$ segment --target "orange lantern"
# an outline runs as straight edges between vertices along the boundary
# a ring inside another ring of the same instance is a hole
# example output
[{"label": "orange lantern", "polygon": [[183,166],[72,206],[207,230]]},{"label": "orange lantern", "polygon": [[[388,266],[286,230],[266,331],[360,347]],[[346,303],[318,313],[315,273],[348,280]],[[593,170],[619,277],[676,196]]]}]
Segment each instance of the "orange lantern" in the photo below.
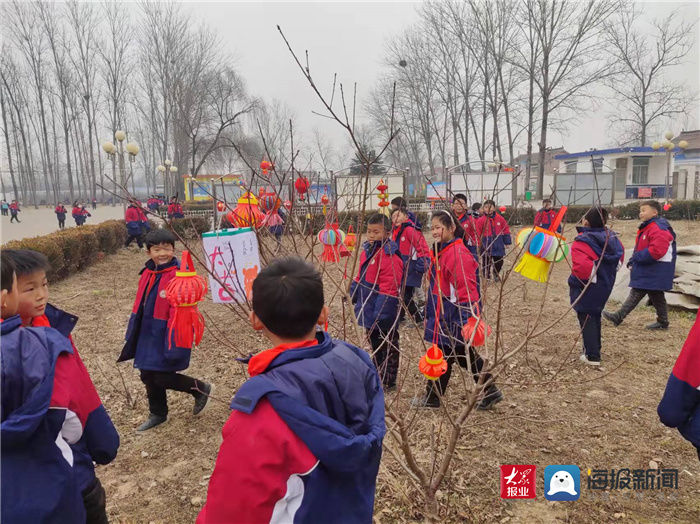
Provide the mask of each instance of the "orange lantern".
[{"label": "orange lantern", "polygon": [[[469,343],[470,339],[473,347],[483,346],[487,337],[491,334],[491,327],[487,325],[484,321],[475,317],[470,317],[462,329],[462,333],[464,337],[465,343]],[[472,341],[472,334],[474,334]]]},{"label": "orange lantern", "polygon": [[225,202],[219,201],[217,203],[217,209],[219,212],[223,212],[226,208]]},{"label": "orange lantern", "polygon": [[433,344],[421,358],[419,362],[419,371],[429,380],[438,380],[447,370],[448,365],[443,356],[442,351],[438,348],[436,344]]},{"label": "orange lantern", "polygon": [[247,192],[238,199],[236,208],[232,211],[228,213],[227,218],[232,225],[239,228],[246,227],[259,227],[262,223],[264,216],[258,207],[258,200],[252,193]]},{"label": "orange lantern", "polygon": [[347,250],[353,251],[356,244],[356,236],[355,234],[353,225],[348,226],[348,232],[345,239],[345,246],[349,249]]},{"label": "orange lantern", "polygon": [[273,167],[272,163],[266,160],[263,160],[260,165],[261,171],[262,169],[262,174],[266,176],[269,174],[269,170]]},{"label": "orange lantern", "polygon": [[167,299],[171,306],[175,307],[175,313],[170,321],[169,330],[170,348],[174,342],[175,347],[189,348],[200,344],[205,326],[204,320],[196,305],[203,300],[207,291],[206,281],[196,273],[189,251],[185,250],[182,254],[182,261],[174,279],[169,282],[165,290]]}]

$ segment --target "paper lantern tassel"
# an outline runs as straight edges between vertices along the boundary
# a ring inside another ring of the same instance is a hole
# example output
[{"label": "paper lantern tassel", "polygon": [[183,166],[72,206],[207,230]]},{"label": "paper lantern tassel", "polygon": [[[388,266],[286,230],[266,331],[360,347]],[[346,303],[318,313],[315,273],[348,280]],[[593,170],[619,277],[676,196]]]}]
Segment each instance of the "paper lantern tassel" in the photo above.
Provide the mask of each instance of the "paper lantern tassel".
[{"label": "paper lantern tassel", "polygon": [[201,342],[205,324],[204,319],[198,309],[197,304],[203,300],[207,291],[206,281],[200,276],[196,274],[190,253],[185,250],[182,254],[182,261],[174,279],[170,281],[166,289],[166,296],[168,301],[175,309],[175,313],[169,321],[169,341],[177,347],[191,348]]}]

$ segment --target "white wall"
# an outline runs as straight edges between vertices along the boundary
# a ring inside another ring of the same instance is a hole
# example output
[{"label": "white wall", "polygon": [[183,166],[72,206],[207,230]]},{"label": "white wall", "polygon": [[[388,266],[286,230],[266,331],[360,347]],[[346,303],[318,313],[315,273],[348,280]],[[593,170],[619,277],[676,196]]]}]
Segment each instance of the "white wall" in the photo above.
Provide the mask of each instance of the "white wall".
[{"label": "white wall", "polygon": [[[336,177],[336,186],[338,211],[358,211],[362,209],[365,181],[363,176],[340,176]],[[377,211],[380,209],[378,205],[379,201],[378,194],[376,187],[382,179],[388,187],[389,202],[394,198],[400,196],[404,196],[403,179],[402,175],[392,175],[388,176],[370,176],[365,207],[367,211]]]}]

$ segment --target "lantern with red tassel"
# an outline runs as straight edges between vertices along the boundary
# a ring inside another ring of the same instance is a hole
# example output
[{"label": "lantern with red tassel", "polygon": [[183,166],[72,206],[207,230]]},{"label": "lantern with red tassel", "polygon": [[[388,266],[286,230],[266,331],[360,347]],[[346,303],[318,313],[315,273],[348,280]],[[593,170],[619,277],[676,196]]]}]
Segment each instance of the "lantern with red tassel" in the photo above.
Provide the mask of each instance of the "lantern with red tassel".
[{"label": "lantern with red tassel", "polygon": [[263,224],[271,227],[281,225],[285,224],[284,223],[281,217],[278,213],[281,203],[281,201],[275,193],[264,193],[260,199],[260,208],[265,212],[265,216],[263,220]]},{"label": "lantern with red tassel", "polygon": [[338,248],[342,245],[345,238],[345,233],[338,229],[337,225],[330,225],[327,223],[325,227],[318,234],[319,241],[324,245],[324,249],[320,259],[325,262],[337,262],[341,255]]},{"label": "lantern with red tassel", "polygon": [[446,361],[443,357],[443,354],[436,344],[433,344],[421,358],[419,362],[419,371],[429,380],[435,381],[439,379],[447,370],[448,365]]},{"label": "lantern with red tassel", "polygon": [[329,202],[329,198],[327,194],[325,193],[324,193],[321,198],[321,202],[323,206],[323,207],[322,211],[323,215],[326,215],[327,210],[327,206]]},{"label": "lantern with red tassel", "polygon": [[205,325],[204,320],[196,305],[203,300],[207,291],[206,280],[197,274],[189,251],[185,250],[182,254],[182,261],[174,279],[169,282],[166,288],[166,297],[171,306],[175,307],[175,313],[169,322],[169,339],[176,347],[191,348],[198,345],[201,341]]},{"label": "lantern with red tassel", "polygon": [[380,209],[380,213],[384,214],[389,216],[389,212],[387,208],[389,205],[389,200],[388,202],[389,195],[385,192],[389,189],[382,179],[376,188],[379,192],[378,196],[379,200],[378,205]]},{"label": "lantern with red tassel", "polygon": [[305,195],[308,190],[310,186],[310,183],[307,177],[300,177],[295,181],[294,186],[298,194],[301,201],[305,201]]},{"label": "lantern with red tassel", "polygon": [[263,160],[260,165],[261,170],[263,175],[266,176],[269,174],[269,170],[273,167],[272,163],[266,160]]},{"label": "lantern with red tassel", "polygon": [[223,212],[226,208],[225,202],[219,201],[217,203],[217,209],[219,212]]},{"label": "lantern with red tassel", "polygon": [[243,195],[237,202],[237,207],[232,211],[228,213],[227,218],[230,223],[236,227],[259,227],[262,223],[264,216],[258,207],[258,200],[252,193],[248,192]]}]

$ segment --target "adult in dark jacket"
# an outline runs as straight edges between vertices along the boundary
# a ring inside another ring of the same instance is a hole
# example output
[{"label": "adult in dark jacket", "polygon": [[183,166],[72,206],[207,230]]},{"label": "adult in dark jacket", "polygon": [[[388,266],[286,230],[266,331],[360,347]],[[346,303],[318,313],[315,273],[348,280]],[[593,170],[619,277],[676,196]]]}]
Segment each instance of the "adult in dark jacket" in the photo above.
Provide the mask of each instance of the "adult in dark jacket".
[{"label": "adult in dark jacket", "polygon": [[582,333],[584,350],[581,356],[582,362],[596,366],[601,364],[601,314],[614,286],[616,274],[624,259],[624,248],[614,232],[606,227],[608,212],[603,208],[591,208],[584,217],[581,227],[577,227],[578,235],[571,246],[572,272],[568,280],[570,291],[570,300],[577,314]]},{"label": "adult in dark jacket", "polygon": [[632,288],[628,297],[619,310],[615,313],[603,312],[603,316],[617,327],[624,319],[639,303],[647,295],[656,311],[657,317],[656,322],[647,325],[645,329],[656,330],[667,330],[669,325],[667,305],[664,292],[672,289],[676,260],[676,235],[668,221],[660,216],[661,207],[658,202],[652,200],[643,202],[640,206],[639,216],[642,221],[637,232],[634,252],[627,265],[631,268],[629,288]]}]

